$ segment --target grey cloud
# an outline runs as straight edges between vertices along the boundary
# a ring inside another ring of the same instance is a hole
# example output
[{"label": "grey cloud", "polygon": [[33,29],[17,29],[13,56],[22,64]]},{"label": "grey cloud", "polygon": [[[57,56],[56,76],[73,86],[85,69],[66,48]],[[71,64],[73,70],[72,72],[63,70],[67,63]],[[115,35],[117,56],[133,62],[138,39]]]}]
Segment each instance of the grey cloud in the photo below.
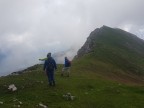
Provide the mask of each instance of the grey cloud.
[{"label": "grey cloud", "polygon": [[[91,31],[92,31],[96,28],[105,25],[113,27],[119,27],[126,30],[139,35],[139,37],[143,38],[144,30],[144,21],[143,19],[144,15],[142,13],[144,2],[143,0],[116,0],[118,1],[110,0],[52,0],[1,0],[0,3],[0,51],[0,55],[3,59],[0,59],[0,75],[10,73],[11,71],[15,71],[21,69],[39,62],[38,59],[46,56],[47,52],[58,53],[56,52],[67,51],[63,56],[57,58],[58,62],[62,62],[64,56],[69,56],[71,59],[75,55],[77,50],[82,46]],[[66,51],[74,46],[74,50]],[[2,56],[1,55],[6,55]]]}]

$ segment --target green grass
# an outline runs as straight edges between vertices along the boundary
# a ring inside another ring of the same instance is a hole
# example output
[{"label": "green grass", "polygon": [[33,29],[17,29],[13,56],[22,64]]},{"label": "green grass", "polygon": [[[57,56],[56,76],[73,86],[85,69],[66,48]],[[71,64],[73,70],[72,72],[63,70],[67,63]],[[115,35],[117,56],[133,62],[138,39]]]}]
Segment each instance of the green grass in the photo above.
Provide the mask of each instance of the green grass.
[{"label": "green grass", "polygon": [[[58,69],[56,72],[56,86],[54,87],[49,87],[47,82],[47,78],[43,72],[42,71],[42,66],[38,66],[37,68],[32,70],[31,72],[27,72],[23,74],[16,76],[9,76],[0,78],[0,101],[5,102],[2,104],[0,104],[0,108],[13,108],[17,107],[13,105],[19,105],[18,101],[12,101],[16,99],[22,102],[21,108],[39,108],[38,104],[41,102],[43,104],[48,106],[48,108],[143,108],[144,106],[144,86],[133,86],[128,85],[118,82],[116,82],[112,80],[108,80],[104,78],[98,73],[91,69],[83,68],[83,66],[88,65],[85,60],[78,65],[76,64],[80,62],[78,61],[75,62],[74,65],[71,70],[71,76],[69,77],[61,77],[60,74],[62,66],[60,64]],[[69,101],[62,97],[65,94],[69,92],[76,97],[73,101]],[[13,83],[18,87],[18,91],[14,92],[12,92],[8,91],[7,86]],[[104,65],[102,63],[98,65]]]},{"label": "green grass", "polygon": [[[133,35],[129,33],[119,29],[115,29],[108,27],[105,26],[105,27],[100,28],[98,32],[95,32],[95,31],[91,33],[88,40],[87,39],[87,44],[85,44],[85,48],[89,47],[91,49],[92,53],[90,57],[95,59],[96,60],[103,62],[107,64],[112,63],[110,64],[126,72],[136,74],[134,75],[143,76],[144,74],[144,41]],[[84,50],[86,50],[83,46],[82,48],[79,52],[83,53],[80,55],[85,55]],[[89,44],[88,46],[88,42],[90,42]]]}]

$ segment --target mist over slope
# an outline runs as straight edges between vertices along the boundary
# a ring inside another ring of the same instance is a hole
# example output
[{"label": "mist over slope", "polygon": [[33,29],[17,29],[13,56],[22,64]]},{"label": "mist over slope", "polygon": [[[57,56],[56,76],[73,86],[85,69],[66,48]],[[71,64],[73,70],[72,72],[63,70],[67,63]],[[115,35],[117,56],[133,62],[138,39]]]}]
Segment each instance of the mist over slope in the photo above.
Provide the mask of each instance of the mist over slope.
[{"label": "mist over slope", "polygon": [[[13,72],[20,71],[21,71],[27,68],[28,67],[32,66],[36,64],[43,64],[43,61],[39,61],[39,59],[41,59],[45,58],[49,50],[43,54],[42,55],[42,56],[38,54],[40,52],[36,52],[35,56],[34,54],[33,57],[28,55],[28,54],[24,56],[26,57],[21,57],[21,55],[20,54],[14,55],[16,57],[10,57],[9,59],[9,55],[11,55],[10,53],[6,53],[0,52],[0,76],[4,76],[9,74]],[[73,46],[73,47],[70,48],[62,51],[57,51],[59,52],[52,53],[52,55],[55,60],[57,64],[63,64],[64,62],[64,57],[66,57],[66,56],[71,60],[72,60],[74,56],[75,56],[78,49],[79,48],[77,48]]]}]

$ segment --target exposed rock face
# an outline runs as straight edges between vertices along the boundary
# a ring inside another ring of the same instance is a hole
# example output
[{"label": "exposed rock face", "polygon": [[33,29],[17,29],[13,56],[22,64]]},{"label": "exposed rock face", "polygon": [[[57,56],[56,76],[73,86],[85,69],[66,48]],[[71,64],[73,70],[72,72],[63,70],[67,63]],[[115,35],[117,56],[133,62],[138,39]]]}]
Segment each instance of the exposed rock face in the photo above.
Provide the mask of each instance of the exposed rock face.
[{"label": "exposed rock face", "polygon": [[98,35],[99,36],[101,32],[101,30],[104,26],[102,28],[98,28],[91,32],[88,38],[87,39],[87,40],[83,46],[82,45],[81,49],[78,50],[77,57],[80,57],[84,55],[85,54],[92,52],[94,47],[96,46],[95,42]]}]

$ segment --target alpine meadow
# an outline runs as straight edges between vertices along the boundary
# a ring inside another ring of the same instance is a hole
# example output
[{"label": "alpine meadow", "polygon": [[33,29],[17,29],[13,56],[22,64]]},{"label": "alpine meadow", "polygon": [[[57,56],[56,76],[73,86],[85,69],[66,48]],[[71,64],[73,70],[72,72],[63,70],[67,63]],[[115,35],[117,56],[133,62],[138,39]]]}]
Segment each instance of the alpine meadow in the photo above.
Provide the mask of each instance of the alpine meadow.
[{"label": "alpine meadow", "polygon": [[[55,108],[144,108],[144,40],[140,39],[135,35],[125,31],[118,28],[112,28],[107,26],[103,26],[100,28],[98,28],[91,32],[84,45],[78,50],[77,54],[72,61],[72,65],[70,71],[70,77],[62,76],[61,77],[61,73],[63,65],[58,63],[57,68],[59,68],[55,71],[56,87],[49,87],[47,78],[43,70],[43,64],[38,64],[21,71],[15,72],[7,76],[0,77],[0,108]],[[17,91],[12,91],[8,90],[9,84],[13,84],[17,87]],[[73,99],[66,97],[68,93],[73,96]]]}]

